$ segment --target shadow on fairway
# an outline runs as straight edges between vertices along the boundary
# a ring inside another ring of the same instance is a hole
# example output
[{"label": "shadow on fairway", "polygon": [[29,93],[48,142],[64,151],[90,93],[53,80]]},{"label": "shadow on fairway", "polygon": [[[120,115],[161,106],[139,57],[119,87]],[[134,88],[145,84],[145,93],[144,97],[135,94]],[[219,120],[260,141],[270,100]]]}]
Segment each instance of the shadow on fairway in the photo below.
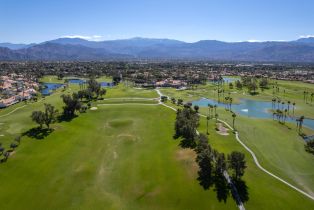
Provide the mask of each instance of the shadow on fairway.
[{"label": "shadow on fairway", "polygon": [[246,181],[232,179],[233,185],[229,185],[225,178],[222,174],[211,177],[207,175],[203,177],[200,173],[197,179],[204,190],[208,190],[209,189],[213,186],[216,193],[216,197],[219,202],[224,202],[225,204],[227,200],[230,195],[232,195],[232,197],[236,202],[238,204],[248,202],[249,198],[248,188],[245,182]]},{"label": "shadow on fairway", "polygon": [[238,194],[240,198],[243,203],[247,202],[249,199],[248,187],[247,186],[245,181],[241,180],[233,180],[233,182],[238,192]]},{"label": "shadow on fairway", "polygon": [[215,176],[214,179],[214,183],[215,187],[214,192],[215,190],[217,199],[219,202],[224,201],[225,204],[227,200],[227,199],[230,195],[229,190],[230,192],[230,188],[225,178],[221,175],[219,176]]},{"label": "shadow on fairway", "polygon": [[49,128],[48,130],[48,128],[44,128],[36,127],[37,128],[33,128],[24,133],[23,132],[23,136],[29,136],[27,137],[38,139],[38,140],[43,139],[49,135],[49,134],[53,132],[53,129]]},{"label": "shadow on fairway", "polygon": [[77,117],[79,116],[77,115],[69,116],[65,115],[62,115],[58,116],[57,120],[59,123],[64,122],[69,122],[76,118]]}]

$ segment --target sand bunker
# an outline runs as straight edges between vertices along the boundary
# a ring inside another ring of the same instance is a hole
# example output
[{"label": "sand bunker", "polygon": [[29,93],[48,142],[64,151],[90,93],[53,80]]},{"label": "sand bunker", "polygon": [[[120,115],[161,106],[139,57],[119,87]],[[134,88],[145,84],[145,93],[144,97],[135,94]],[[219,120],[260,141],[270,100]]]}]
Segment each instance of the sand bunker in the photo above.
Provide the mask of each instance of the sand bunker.
[{"label": "sand bunker", "polygon": [[95,107],[91,107],[90,110],[97,110],[99,108]]},{"label": "sand bunker", "polygon": [[217,132],[218,134],[226,136],[229,135],[228,130],[230,129],[225,128],[222,123],[217,123],[216,126]]}]

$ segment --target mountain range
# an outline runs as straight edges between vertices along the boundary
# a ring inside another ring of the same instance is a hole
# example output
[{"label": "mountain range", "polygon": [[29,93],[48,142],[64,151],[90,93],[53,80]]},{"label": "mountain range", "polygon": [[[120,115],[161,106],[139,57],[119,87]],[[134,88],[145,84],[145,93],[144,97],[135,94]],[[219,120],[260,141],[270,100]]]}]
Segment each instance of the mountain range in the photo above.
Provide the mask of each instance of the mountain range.
[{"label": "mountain range", "polygon": [[204,40],[192,43],[169,39],[159,39],[139,38],[105,41],[90,41],[78,38],[61,38],[37,44],[22,44],[0,43],[0,61],[33,61],[37,60],[44,61],[97,61],[113,59],[119,60],[134,59],[177,59],[192,60],[247,61],[270,62],[314,62],[314,37],[309,38],[303,38],[293,41],[239,42],[226,42],[214,40]]}]

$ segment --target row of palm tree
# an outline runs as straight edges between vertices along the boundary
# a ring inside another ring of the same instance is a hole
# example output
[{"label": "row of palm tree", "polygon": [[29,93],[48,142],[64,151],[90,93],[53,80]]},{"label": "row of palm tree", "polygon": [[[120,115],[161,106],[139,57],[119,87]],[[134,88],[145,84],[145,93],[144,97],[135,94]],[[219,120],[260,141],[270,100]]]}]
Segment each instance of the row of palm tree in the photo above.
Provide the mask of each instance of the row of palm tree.
[{"label": "row of palm tree", "polygon": [[[209,124],[209,120],[213,118],[217,119],[216,120],[216,124],[218,122],[218,118],[219,116],[217,112],[217,105],[208,104],[208,114],[206,118],[207,124],[207,135],[209,135],[209,127],[208,129]],[[230,109],[232,116],[231,114],[233,120],[232,123],[234,131],[235,129],[235,120],[237,116],[233,111],[231,111],[231,106]]]},{"label": "row of palm tree", "polygon": [[[283,101],[279,98],[272,98],[272,109],[275,110],[281,110],[283,113],[285,109],[285,106],[286,102]],[[290,107],[292,104],[292,114],[294,115],[296,103],[294,102],[290,103],[292,102],[288,100],[287,102],[287,112],[289,116],[290,114]]]}]

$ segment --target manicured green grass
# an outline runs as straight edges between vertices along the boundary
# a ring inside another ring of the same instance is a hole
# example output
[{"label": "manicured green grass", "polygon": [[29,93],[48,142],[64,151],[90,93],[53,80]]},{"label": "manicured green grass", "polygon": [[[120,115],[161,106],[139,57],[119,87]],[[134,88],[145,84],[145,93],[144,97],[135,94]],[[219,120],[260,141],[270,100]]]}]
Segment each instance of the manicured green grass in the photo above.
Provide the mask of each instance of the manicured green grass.
[{"label": "manicured green grass", "polygon": [[[247,168],[245,174],[243,178],[248,188],[249,198],[248,202],[244,204],[247,209],[301,209],[313,208],[314,202],[297,192],[293,190],[284,184],[263,172],[256,166],[250,154],[235,140],[235,136],[231,131],[229,136],[221,136],[217,134],[214,128],[215,120],[210,120],[209,141],[212,146],[219,151],[228,154],[235,150],[242,152],[245,154],[247,162]],[[205,118],[201,118],[201,125],[199,130],[206,134],[206,122]]]},{"label": "manicured green grass", "polygon": [[123,84],[118,84],[120,85],[111,88],[107,88],[108,90],[106,97],[111,98],[116,98],[127,97],[131,98],[133,97],[152,98],[157,98],[158,96],[158,95],[155,90],[151,89],[138,89],[131,87],[126,86]]},{"label": "manicured green grass", "polygon": [[59,80],[57,76],[51,75],[47,75],[40,79],[40,82],[51,83],[64,83],[64,79],[60,80]]},{"label": "manicured green grass", "polygon": [[[236,121],[236,127],[240,134],[240,138],[255,152],[262,165],[268,170],[297,186],[310,194],[314,195],[314,156],[304,151],[304,146],[305,142],[303,140],[297,133],[295,124],[280,125],[277,121],[262,119],[247,118],[247,117],[238,115]],[[162,93],[178,98],[182,98],[185,101],[191,101],[192,98],[198,97],[202,94],[202,90],[200,87],[199,90],[178,91],[173,89],[163,89]],[[220,118],[232,124],[232,120],[231,113],[222,108],[218,108],[219,119]],[[309,129],[304,129],[306,134],[313,135],[314,131]],[[207,108],[201,108],[201,112],[206,115],[208,111]],[[263,98],[262,94],[251,98]],[[234,93],[232,97],[237,97]],[[194,91],[197,94],[193,95]]]},{"label": "manicured green grass", "polygon": [[107,76],[102,76],[98,78],[97,77],[96,81],[101,82],[112,82],[112,78]]},{"label": "manicured green grass", "polygon": [[2,209],[236,209],[235,202],[230,198],[226,204],[217,202],[213,191],[204,191],[198,184],[195,178],[196,172],[193,153],[181,151],[172,137],[173,132],[172,127],[175,113],[160,106],[122,107],[101,107],[95,111],[90,111],[71,121],[55,125],[55,131],[43,140],[37,140],[25,138],[21,145],[7,163],[1,164],[0,183],[0,198]]},{"label": "manicured green grass", "polygon": [[[236,119],[236,129],[239,131],[241,140],[254,151],[263,167],[309,193],[314,195],[314,156],[304,151],[304,140],[297,134],[295,125],[293,124],[282,125],[275,121],[271,120],[255,119],[244,117],[238,115]],[[219,118],[226,121],[232,126],[232,120],[231,113],[222,109],[218,109]],[[202,109],[202,113],[206,113],[205,109]]]},{"label": "manicured green grass", "polygon": [[[197,166],[195,162],[195,154],[190,150],[184,150],[177,146],[179,142],[172,139],[175,116],[174,111],[162,106],[129,105],[109,106],[98,106],[98,110],[90,110],[69,122],[58,123],[53,125],[54,131],[44,139],[40,140],[24,137],[21,144],[7,162],[0,165],[0,206],[4,209],[175,209],[238,209],[234,201],[229,195],[226,203],[217,201],[214,190],[204,191],[197,182]],[[251,157],[235,139],[233,134],[226,136],[219,136],[214,129],[214,121],[210,121],[210,145],[221,152],[229,153],[234,150],[245,152],[248,166],[244,177],[248,190],[249,199],[245,204],[246,209],[313,209],[314,202],[266,174],[256,167]],[[35,126],[29,118],[31,111],[43,108],[43,103],[53,103],[60,111],[62,106],[60,95],[78,89],[78,85],[71,85],[69,89],[63,92],[59,91],[48,97],[44,101],[32,104],[0,120],[4,126],[0,128],[0,132],[5,132],[6,142],[10,142],[15,135]],[[157,97],[155,90],[139,90],[122,86],[109,89],[106,97]],[[205,133],[206,129],[203,118],[199,130]],[[288,144],[287,148],[291,153],[290,140],[281,145]],[[93,106],[104,101],[92,102]],[[280,155],[288,154],[281,151]]]}]

